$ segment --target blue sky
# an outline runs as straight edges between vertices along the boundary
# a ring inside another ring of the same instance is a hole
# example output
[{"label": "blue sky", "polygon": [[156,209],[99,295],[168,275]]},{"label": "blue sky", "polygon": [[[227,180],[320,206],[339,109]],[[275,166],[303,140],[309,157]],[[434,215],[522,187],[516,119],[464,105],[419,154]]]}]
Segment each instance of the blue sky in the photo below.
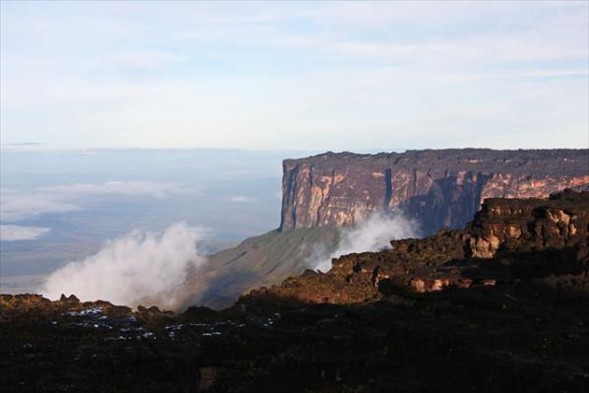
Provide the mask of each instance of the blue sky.
[{"label": "blue sky", "polygon": [[461,147],[524,148],[587,147],[589,130],[589,3],[584,1],[532,2],[160,2],[43,2],[1,1],[1,145],[36,142],[50,148],[172,148],[205,147],[259,149],[348,150]]}]

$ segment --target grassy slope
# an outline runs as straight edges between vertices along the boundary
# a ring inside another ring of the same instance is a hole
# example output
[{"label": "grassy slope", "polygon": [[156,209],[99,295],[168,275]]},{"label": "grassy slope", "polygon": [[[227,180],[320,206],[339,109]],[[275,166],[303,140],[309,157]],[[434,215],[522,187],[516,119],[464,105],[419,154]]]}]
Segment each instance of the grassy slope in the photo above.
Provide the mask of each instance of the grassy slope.
[{"label": "grassy slope", "polygon": [[308,258],[320,249],[327,255],[335,249],[339,240],[339,230],[335,228],[306,228],[282,232],[274,230],[259,236],[246,239],[236,247],[222,251],[208,257],[209,263],[202,269],[192,274],[188,283],[187,296],[184,302],[185,306],[196,304],[217,308],[229,307],[239,295],[257,287],[268,286],[279,283],[289,276],[300,273],[309,266]]}]

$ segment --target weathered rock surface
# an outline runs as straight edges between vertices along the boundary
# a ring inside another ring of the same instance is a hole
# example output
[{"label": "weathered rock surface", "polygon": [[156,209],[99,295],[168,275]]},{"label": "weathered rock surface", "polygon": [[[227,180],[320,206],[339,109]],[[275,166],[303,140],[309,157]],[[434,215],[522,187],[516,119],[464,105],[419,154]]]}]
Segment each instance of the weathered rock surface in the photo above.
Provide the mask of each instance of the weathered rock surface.
[{"label": "weathered rock surface", "polygon": [[431,234],[443,227],[458,228],[463,227],[477,210],[484,199],[492,197],[521,198],[543,198],[562,189],[589,184],[589,150],[532,150],[500,151],[485,149],[450,149],[438,150],[408,151],[404,153],[382,153],[374,155],[364,155],[348,153],[329,153],[307,158],[283,161],[283,197],[281,223],[282,229],[330,226],[346,226],[356,224],[365,214],[376,211],[400,208],[410,217],[420,221],[426,234]]},{"label": "weathered rock surface", "polygon": [[579,193],[568,190],[562,193],[553,195],[550,200],[521,200],[487,199],[467,230],[473,235],[469,245],[470,254],[474,257],[491,258],[499,251],[515,251],[520,252],[550,248],[580,247],[585,249],[587,245],[589,218],[589,200],[587,191]]},{"label": "weathered rock surface", "polygon": [[440,230],[433,236],[422,239],[392,240],[393,249],[380,252],[368,252],[346,255],[332,261],[332,269],[327,273],[308,271],[301,276],[289,278],[280,285],[259,289],[241,300],[246,302],[257,296],[266,296],[271,293],[272,297],[294,299],[308,303],[350,304],[379,299],[389,291],[421,293],[441,290],[447,287],[465,288],[475,284],[490,285],[497,280],[511,282],[522,277],[547,275],[565,272],[580,274],[589,270],[589,191],[577,192],[566,190],[547,199],[525,199],[491,198],[485,200],[480,211],[464,230]]}]

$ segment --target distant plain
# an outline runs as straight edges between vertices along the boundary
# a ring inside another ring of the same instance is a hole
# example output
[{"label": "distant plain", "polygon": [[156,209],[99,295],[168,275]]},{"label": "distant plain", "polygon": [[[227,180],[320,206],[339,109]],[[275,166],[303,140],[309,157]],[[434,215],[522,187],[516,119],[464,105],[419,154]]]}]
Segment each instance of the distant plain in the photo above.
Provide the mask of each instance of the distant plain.
[{"label": "distant plain", "polygon": [[[4,148],[1,155],[1,211],[2,238],[0,245],[0,292],[7,293],[35,292],[48,274],[72,261],[78,261],[97,252],[105,243],[135,230],[158,233],[177,222],[205,229],[206,236],[198,246],[199,253],[212,253],[236,244],[245,238],[263,233],[278,227],[280,219],[282,162],[283,158],[302,157],[317,152],[261,151],[208,149],[58,151],[27,148]],[[13,240],[15,228],[25,232],[38,231],[18,240]]]}]

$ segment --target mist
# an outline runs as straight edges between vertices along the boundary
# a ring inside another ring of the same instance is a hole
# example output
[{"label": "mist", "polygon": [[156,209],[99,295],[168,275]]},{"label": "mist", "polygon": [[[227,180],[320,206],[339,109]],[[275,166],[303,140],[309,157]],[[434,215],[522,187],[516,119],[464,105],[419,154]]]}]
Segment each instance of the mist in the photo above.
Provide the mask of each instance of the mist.
[{"label": "mist", "polygon": [[376,213],[363,220],[360,224],[352,228],[346,228],[342,230],[341,239],[336,250],[330,253],[324,248],[320,249],[316,249],[312,256],[307,260],[309,265],[314,269],[325,272],[331,269],[331,260],[350,253],[361,252],[378,251],[391,248],[390,241],[394,239],[398,239],[414,237],[419,237],[421,230],[418,222],[407,218],[399,211],[394,211],[388,215],[380,213]]},{"label": "mist", "polygon": [[50,275],[41,291],[43,295],[51,299],[58,299],[62,293],[67,295],[74,294],[82,301],[105,300],[113,303],[134,307],[140,304],[151,305],[173,310],[177,309],[183,286],[189,273],[193,272],[206,262],[206,258],[197,252],[197,242],[205,237],[206,229],[190,227],[183,223],[176,223],[160,234],[140,231],[136,230],[115,240],[108,241],[99,252],[80,261],[72,262]]},{"label": "mist", "polygon": [[45,234],[51,230],[49,228],[30,226],[8,225],[0,225],[0,241],[15,241],[30,240],[34,240]]}]

